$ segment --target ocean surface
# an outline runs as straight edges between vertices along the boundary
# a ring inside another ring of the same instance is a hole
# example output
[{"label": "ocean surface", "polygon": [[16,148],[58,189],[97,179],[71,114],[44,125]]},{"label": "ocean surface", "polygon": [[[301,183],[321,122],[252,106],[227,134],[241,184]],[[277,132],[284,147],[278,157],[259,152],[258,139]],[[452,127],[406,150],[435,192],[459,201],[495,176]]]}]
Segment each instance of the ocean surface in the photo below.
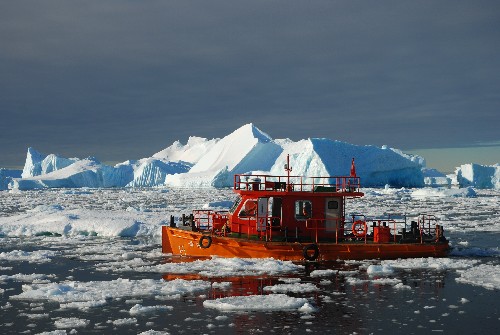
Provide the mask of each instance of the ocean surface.
[{"label": "ocean surface", "polygon": [[[152,334],[247,334],[271,333],[282,334],[326,333],[337,334],[423,334],[436,333],[459,334],[495,334],[500,326],[500,207],[498,191],[478,191],[475,197],[441,194],[412,196],[412,190],[367,190],[366,197],[352,204],[352,213],[412,213],[421,208],[438,215],[454,248],[448,257],[385,261],[375,260],[320,263],[296,263],[273,260],[239,259],[190,259],[161,254],[158,229],[170,216],[188,212],[190,208],[213,206],[233,197],[229,190],[117,190],[54,190],[13,193],[0,191],[0,334],[85,334],[89,333]],[[133,222],[129,228],[102,218],[102,211]],[[93,216],[96,228],[92,231],[77,230],[79,220],[91,221]],[[44,229],[36,231],[37,221]]]}]

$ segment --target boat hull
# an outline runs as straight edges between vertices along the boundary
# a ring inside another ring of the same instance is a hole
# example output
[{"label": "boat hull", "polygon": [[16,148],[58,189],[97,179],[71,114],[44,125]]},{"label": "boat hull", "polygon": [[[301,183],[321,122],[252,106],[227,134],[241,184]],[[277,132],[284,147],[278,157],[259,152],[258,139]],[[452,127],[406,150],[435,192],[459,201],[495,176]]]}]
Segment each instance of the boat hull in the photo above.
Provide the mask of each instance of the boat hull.
[{"label": "boat hull", "polygon": [[[448,242],[430,243],[379,243],[367,242],[317,243],[315,248],[310,242],[301,243],[297,242],[267,242],[259,240],[252,240],[229,237],[215,236],[205,237],[202,245],[205,247],[200,246],[200,239],[207,235],[197,232],[162,226],[162,252],[175,255],[197,257],[209,257],[213,256],[224,257],[253,258],[273,258],[282,260],[305,261],[304,248],[312,249],[317,248],[317,254],[307,258],[319,261],[330,261],[348,259],[390,259],[424,257],[445,257],[449,249]],[[210,246],[206,248],[206,243],[210,240]]]}]

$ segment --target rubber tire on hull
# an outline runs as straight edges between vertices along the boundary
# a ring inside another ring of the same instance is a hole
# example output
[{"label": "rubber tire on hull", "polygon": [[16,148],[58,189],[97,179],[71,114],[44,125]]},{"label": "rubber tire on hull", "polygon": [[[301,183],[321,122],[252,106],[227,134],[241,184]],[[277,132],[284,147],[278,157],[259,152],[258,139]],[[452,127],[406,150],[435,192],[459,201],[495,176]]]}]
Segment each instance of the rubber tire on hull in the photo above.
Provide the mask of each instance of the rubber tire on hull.
[{"label": "rubber tire on hull", "polygon": [[[313,261],[317,259],[319,255],[319,249],[317,245],[318,244],[308,244],[310,245],[306,245],[303,249],[303,258],[309,261]],[[313,255],[309,254],[309,251],[313,251]]]},{"label": "rubber tire on hull", "polygon": [[[207,235],[204,235],[200,237],[199,242],[199,246],[204,249],[206,249],[210,247],[212,243],[212,239],[211,236]],[[207,240],[207,244],[204,244],[204,240]]]}]

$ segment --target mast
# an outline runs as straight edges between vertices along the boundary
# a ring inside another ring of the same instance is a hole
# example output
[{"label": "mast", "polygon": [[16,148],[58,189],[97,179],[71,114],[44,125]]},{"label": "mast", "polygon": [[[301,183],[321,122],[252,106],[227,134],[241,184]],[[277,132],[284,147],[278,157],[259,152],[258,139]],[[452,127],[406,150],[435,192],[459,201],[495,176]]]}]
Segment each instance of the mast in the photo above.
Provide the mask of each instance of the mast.
[{"label": "mast", "polygon": [[292,167],[290,166],[289,159],[289,154],[287,154],[287,162],[284,167],[285,171],[287,171],[287,188],[288,190],[288,185],[290,185],[290,172],[292,171]]}]

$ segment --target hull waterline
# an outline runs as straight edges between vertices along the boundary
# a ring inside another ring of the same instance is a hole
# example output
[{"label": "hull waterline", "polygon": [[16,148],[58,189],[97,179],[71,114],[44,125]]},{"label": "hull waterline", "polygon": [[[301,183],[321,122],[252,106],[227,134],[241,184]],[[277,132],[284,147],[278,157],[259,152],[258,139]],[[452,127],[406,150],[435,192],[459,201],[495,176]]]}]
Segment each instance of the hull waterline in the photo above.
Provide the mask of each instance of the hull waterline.
[{"label": "hull waterline", "polygon": [[[304,249],[311,246],[311,242],[267,242],[259,240],[242,239],[233,237],[211,236],[209,246],[207,246],[208,237],[200,245],[200,240],[204,236],[208,236],[201,233],[164,226],[162,232],[162,244],[164,253],[170,253],[174,255],[200,257],[209,257],[213,256],[224,257],[253,258],[273,258],[282,260],[301,261],[306,260]],[[314,244],[318,252],[314,260],[323,261],[329,261],[351,259],[355,260],[366,259],[390,259],[424,257],[445,257],[450,247],[447,242],[431,243],[377,243],[360,241],[359,242],[321,243]]]}]

